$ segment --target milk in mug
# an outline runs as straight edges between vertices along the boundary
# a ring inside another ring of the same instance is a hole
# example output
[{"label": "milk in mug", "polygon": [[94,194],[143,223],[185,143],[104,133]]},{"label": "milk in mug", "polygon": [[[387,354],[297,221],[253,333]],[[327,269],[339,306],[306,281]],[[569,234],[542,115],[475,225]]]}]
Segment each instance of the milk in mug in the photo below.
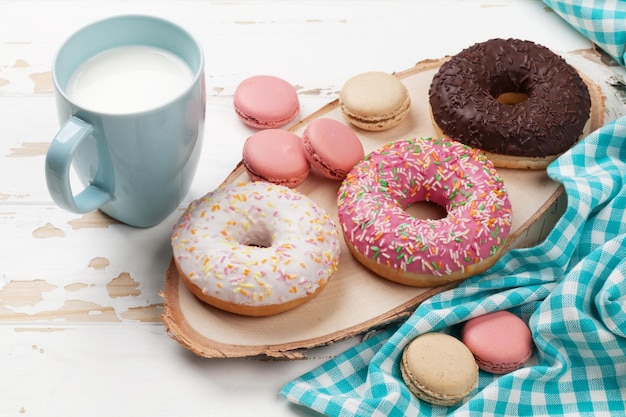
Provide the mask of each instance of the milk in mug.
[{"label": "milk in mug", "polygon": [[93,111],[112,114],[136,113],[158,107],[174,99],[190,86],[193,78],[192,72],[188,65],[176,55],[162,49],[142,45],[117,47],[100,53],[82,64],[69,81],[66,91],[70,99],[80,106]]}]

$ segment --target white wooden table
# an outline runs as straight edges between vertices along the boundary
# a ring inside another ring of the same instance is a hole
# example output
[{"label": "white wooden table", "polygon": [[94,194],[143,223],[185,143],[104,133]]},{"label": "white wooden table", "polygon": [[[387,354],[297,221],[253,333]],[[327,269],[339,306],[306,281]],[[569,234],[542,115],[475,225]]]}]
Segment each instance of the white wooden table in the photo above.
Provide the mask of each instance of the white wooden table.
[{"label": "white wooden table", "polygon": [[144,13],[168,18],[190,29],[202,43],[206,54],[207,124],[201,164],[193,186],[183,205],[219,185],[240,160],[242,143],[252,131],[238,121],[232,109],[232,92],[245,77],[262,73],[280,76],[298,87],[302,118],[336,98],[346,78],[366,70],[401,71],[424,59],[453,54],[475,42],[494,37],[515,37],[532,40],[556,51],[589,51],[593,46],[538,0],[326,1],[43,1],[0,1],[0,416],[204,416],[245,415],[264,416],[313,415],[310,411],[290,405],[276,395],[283,384],[360,341],[358,337],[309,352],[307,360],[201,359],[168,337],[160,320],[164,274],[171,256],[169,244],[170,230],[180,213],[174,213],[160,225],[149,229],[137,229],[114,223],[98,213],[76,215],[54,206],[47,192],[43,170],[45,150],[58,127],[50,75],[51,62],[58,47],[74,30],[98,18],[124,13]]}]

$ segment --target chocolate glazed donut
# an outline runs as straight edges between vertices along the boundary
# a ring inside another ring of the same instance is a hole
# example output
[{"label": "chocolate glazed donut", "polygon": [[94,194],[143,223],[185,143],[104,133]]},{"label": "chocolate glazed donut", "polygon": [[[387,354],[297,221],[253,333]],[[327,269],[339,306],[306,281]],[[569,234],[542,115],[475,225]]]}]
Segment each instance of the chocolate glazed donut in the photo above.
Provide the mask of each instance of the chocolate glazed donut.
[{"label": "chocolate glazed donut", "polygon": [[[490,154],[527,158],[553,159],[580,139],[590,117],[591,99],[587,86],[577,72],[562,58],[545,47],[532,42],[514,39],[493,39],[468,47],[442,65],[430,84],[429,97],[432,119],[439,133]],[[493,162],[498,165],[496,157]]]}]

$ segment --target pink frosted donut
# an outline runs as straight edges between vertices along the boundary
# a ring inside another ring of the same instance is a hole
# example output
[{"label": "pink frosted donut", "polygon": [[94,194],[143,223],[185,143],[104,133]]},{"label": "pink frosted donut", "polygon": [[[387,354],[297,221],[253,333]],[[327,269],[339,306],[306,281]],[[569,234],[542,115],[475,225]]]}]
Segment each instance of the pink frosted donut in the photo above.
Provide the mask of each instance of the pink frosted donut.
[{"label": "pink frosted donut", "polygon": [[[498,259],[510,230],[512,215],[511,205],[502,180],[498,175],[492,163],[476,150],[460,143],[446,139],[419,138],[392,142],[371,153],[349,173],[338,191],[338,217],[347,245],[357,260],[374,272],[390,280],[411,286],[430,287],[457,281],[486,270]],[[417,201],[433,202],[445,208],[447,216],[440,219],[417,219],[404,210]]]}]

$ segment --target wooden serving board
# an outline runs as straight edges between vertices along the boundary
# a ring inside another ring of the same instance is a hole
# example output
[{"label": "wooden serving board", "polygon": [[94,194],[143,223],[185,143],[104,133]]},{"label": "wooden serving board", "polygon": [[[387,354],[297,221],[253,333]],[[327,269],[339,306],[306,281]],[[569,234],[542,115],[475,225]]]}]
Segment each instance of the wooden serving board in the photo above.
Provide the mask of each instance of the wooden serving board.
[{"label": "wooden serving board", "polygon": [[[224,312],[201,302],[190,293],[180,279],[172,261],[167,271],[164,293],[165,305],[163,321],[169,335],[197,355],[204,357],[246,357],[262,355],[291,359],[306,357],[306,349],[329,344],[379,327],[407,316],[425,299],[455,285],[433,288],[415,288],[393,283],[370,272],[354,259],[342,239],[342,251],[338,269],[322,292],[296,309],[270,317],[248,317]],[[512,231],[507,248],[530,246],[539,242],[548,234],[566,206],[561,186],[548,178],[545,170],[528,171],[524,170],[499,169],[512,201],[513,213]],[[410,92],[412,101],[410,114],[399,126],[383,132],[368,132],[354,128],[362,142],[367,153],[392,140],[413,137],[429,137],[435,135],[428,109],[428,90],[433,76],[444,60],[433,60],[419,63],[409,70],[396,74],[405,84]],[[573,64],[591,80],[593,107],[592,130],[600,126],[611,116],[606,110],[606,94],[599,85],[608,77],[599,64],[577,55],[572,55]],[[336,219],[336,194],[341,182],[328,180],[313,172],[307,180],[296,188],[319,203]],[[344,122],[336,99],[289,129],[300,135],[309,122],[319,117],[330,117]],[[224,181],[228,183],[249,180],[241,162]],[[411,208],[414,215],[429,217],[431,208],[426,204]]]}]

